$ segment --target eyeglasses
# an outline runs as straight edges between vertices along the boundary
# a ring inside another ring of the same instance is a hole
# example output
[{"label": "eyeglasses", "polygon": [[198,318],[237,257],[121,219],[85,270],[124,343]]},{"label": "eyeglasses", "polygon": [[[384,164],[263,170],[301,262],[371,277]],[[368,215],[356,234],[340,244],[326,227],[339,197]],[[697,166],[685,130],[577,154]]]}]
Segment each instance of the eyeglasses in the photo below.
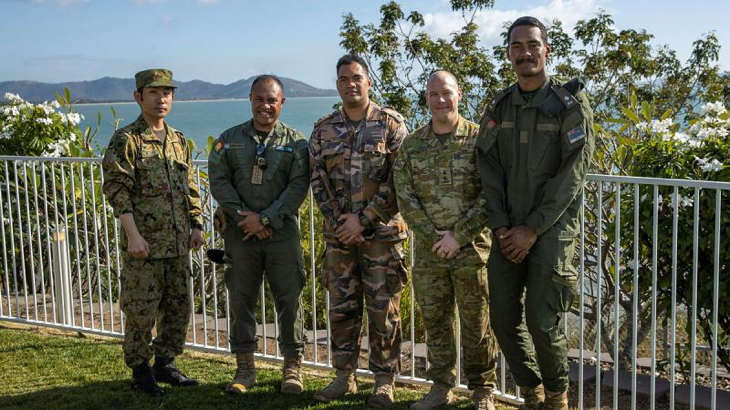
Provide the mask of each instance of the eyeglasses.
[{"label": "eyeglasses", "polygon": [[257,147],[256,154],[256,163],[259,168],[264,169],[266,168],[267,163],[266,159],[263,155],[265,151],[266,147],[263,143],[259,143]]}]

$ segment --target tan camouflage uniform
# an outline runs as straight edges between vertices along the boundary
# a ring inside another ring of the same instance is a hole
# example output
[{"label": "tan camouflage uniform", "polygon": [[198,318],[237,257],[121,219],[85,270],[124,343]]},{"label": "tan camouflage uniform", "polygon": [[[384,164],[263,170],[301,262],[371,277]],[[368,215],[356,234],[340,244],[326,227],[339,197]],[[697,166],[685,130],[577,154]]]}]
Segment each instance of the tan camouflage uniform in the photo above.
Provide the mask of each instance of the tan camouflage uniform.
[{"label": "tan camouflage uniform", "polygon": [[[165,124],[167,136],[163,145],[141,116],[135,122],[116,131],[110,142],[102,163],[104,174],[103,192],[114,209],[115,216],[131,213],[141,236],[148,242],[151,250],[146,260],[134,259],[127,254],[127,235],[120,235],[124,266],[121,276],[121,308],[126,315],[124,344],[125,362],[131,368],[151,359],[153,352],[157,357],[172,358],[182,352],[190,313],[189,290],[189,246],[191,227],[202,227],[200,196],[194,180],[194,172],[187,143],[182,134]],[[152,342],[151,331],[157,317],[157,337]]]},{"label": "tan camouflage uniform", "polygon": [[[399,209],[415,236],[416,262],[412,274],[416,298],[421,309],[427,333],[428,357],[430,364],[427,377],[435,382],[450,386],[455,385],[456,344],[455,339],[455,302],[458,306],[464,359],[464,369],[469,389],[481,387],[495,388],[496,344],[489,323],[487,278],[486,262],[491,244],[491,233],[486,227],[485,200],[480,196],[481,182],[477,169],[475,146],[479,126],[460,117],[456,130],[443,143],[437,139],[430,125],[426,125],[410,134],[403,144],[394,167],[394,177]],[[437,231],[450,230],[461,247],[453,259],[443,259],[430,250],[441,237]]]},{"label": "tan camouflage uniform", "polygon": [[[333,112],[316,123],[310,141],[310,167],[312,171],[311,183],[314,196],[324,216],[324,233],[326,244],[321,281],[329,293],[330,302],[331,340],[334,368],[344,370],[356,369],[360,350],[360,334],[363,312],[363,295],[368,312],[370,356],[369,369],[377,374],[394,374],[400,369],[401,324],[400,319],[400,293],[407,280],[407,271],[404,263],[405,255],[401,243],[407,236],[407,227],[398,213],[392,177],[392,165],[407,131],[402,116],[393,110],[379,107],[371,101],[366,117],[355,130],[342,111]],[[367,234],[364,242],[357,246],[346,246],[338,242],[335,232],[338,217],[345,213],[359,213],[364,210],[377,216],[373,231]]]}]

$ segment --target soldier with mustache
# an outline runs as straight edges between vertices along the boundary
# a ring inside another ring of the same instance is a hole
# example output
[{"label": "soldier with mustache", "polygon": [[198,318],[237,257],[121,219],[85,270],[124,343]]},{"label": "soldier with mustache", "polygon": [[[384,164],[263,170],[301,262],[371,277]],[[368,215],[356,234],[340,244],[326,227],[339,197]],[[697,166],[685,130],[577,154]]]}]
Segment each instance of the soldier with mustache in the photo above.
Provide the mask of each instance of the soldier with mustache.
[{"label": "soldier with mustache", "polygon": [[488,107],[481,121],[477,147],[489,228],[496,234],[488,263],[489,309],[493,329],[516,383],[521,388],[527,408],[568,409],[568,346],[561,315],[569,310],[576,293],[577,275],[573,260],[578,229],[578,213],[581,201],[581,191],[590,163],[594,145],[592,112],[580,81],[575,80],[562,84],[546,74],[545,65],[550,52],[545,26],[534,17],[520,17],[508,28],[507,55],[519,81],[497,94]]}]

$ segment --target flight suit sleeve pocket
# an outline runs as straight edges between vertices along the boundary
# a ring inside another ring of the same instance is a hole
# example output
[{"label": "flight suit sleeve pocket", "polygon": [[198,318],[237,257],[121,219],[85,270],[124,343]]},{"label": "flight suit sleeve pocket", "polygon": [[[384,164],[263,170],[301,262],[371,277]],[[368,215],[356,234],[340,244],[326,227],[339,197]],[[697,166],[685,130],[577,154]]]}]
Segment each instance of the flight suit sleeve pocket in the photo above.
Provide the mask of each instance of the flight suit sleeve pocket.
[{"label": "flight suit sleeve pocket", "polygon": [[394,295],[402,291],[403,287],[407,285],[408,281],[408,274],[405,262],[406,256],[402,244],[398,243],[391,248],[392,257],[389,259],[388,268],[386,276],[386,286],[390,295]]}]

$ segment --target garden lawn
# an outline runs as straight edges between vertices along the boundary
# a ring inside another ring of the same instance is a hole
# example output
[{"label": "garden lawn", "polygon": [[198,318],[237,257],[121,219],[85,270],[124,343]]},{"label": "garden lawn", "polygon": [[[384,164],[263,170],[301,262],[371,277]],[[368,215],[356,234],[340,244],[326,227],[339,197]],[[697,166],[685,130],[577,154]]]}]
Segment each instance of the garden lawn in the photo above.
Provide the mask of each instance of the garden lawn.
[{"label": "garden lawn", "polygon": [[[130,388],[130,370],[124,365],[120,340],[15,324],[0,321],[0,408],[86,409],[93,408],[116,409],[135,408],[186,409],[217,408],[258,409],[296,409],[300,408],[333,409],[367,408],[365,402],[374,385],[372,379],[360,377],[360,392],[340,400],[324,404],[315,402],[312,394],[326,386],[334,374],[304,368],[305,390],[302,395],[285,395],[278,392],[280,371],[277,365],[258,361],[258,384],[245,395],[235,396],[224,393],[224,388],[232,376],[234,361],[232,356],[188,351],[176,360],[178,366],[186,375],[199,379],[201,386],[189,388],[171,388],[164,384],[167,394],[161,398],[151,398]],[[425,393],[426,389],[399,385],[396,391],[396,408],[405,409]],[[470,397],[460,395],[456,408],[473,408]]]}]

